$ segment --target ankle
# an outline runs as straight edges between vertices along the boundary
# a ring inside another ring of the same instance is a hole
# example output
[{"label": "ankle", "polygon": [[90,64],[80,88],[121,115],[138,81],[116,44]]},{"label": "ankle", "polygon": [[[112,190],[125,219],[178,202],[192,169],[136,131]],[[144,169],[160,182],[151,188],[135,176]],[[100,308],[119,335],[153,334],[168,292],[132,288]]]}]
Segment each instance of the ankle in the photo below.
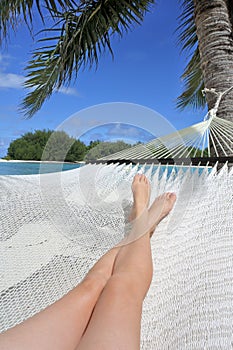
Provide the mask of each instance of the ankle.
[{"label": "ankle", "polygon": [[144,215],[148,215],[148,210],[147,206],[144,205],[146,204],[136,203],[138,204],[134,204],[134,209],[135,219],[137,219],[146,216]]}]

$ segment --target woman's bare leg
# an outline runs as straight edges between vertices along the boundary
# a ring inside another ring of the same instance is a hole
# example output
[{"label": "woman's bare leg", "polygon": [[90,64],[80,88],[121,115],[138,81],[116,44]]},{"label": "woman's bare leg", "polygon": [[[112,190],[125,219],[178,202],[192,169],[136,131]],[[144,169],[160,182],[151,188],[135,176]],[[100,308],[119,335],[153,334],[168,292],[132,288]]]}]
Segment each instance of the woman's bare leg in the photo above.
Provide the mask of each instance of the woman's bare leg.
[{"label": "woman's bare leg", "polygon": [[66,295],[56,302],[42,311],[18,325],[1,334],[0,337],[0,350],[74,350],[87,326],[95,305],[103,289],[112,273],[114,261],[119,248],[114,248],[105,254],[93,267],[81,283]]},{"label": "woman's bare leg", "polygon": [[[122,249],[114,248],[102,257],[89,272],[85,278],[79,285],[58,301],[41,312],[20,324],[0,335],[0,348],[4,350],[25,349],[44,350],[63,349],[67,350],[75,348],[87,326],[96,303],[113,271],[117,273],[119,262],[114,265],[115,259],[118,253]],[[122,257],[119,256],[117,260],[124,260],[122,251]],[[120,272],[120,280],[124,280]],[[118,282],[117,284],[117,290],[119,290]],[[112,284],[114,287],[114,279]],[[140,177],[136,176],[137,180]],[[115,280],[117,281],[117,274]]]},{"label": "woman's bare leg", "polygon": [[140,177],[135,177],[132,188],[134,193],[134,212],[137,217],[142,217],[139,221],[135,220],[136,232],[138,231],[138,227],[143,230],[142,225],[147,228],[147,232],[139,238],[126,246],[121,247],[116,257],[112,276],[106,285],[96,304],[95,308],[87,328],[76,349],[79,350],[90,350],[94,349],[109,350],[134,350],[140,348],[140,329],[141,321],[142,303],[150,285],[152,277],[152,264],[150,238],[151,228],[155,225],[159,223],[161,219],[169,213],[173,206],[176,199],[175,194],[168,193],[158,197],[152,205],[149,211],[145,210],[148,201],[149,183],[145,176],[141,175]]}]

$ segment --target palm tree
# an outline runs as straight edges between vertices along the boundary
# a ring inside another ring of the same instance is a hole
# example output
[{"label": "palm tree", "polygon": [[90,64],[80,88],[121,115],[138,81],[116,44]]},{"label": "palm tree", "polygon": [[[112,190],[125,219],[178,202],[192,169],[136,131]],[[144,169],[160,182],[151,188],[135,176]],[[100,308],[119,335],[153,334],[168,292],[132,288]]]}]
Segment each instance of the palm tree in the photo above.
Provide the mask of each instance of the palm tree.
[{"label": "palm tree", "polygon": [[[140,24],[143,20],[145,14],[154,2],[153,0],[137,0],[133,1],[125,0],[48,0],[0,0],[0,41],[2,42],[7,36],[10,28],[17,29],[17,26],[23,18],[30,30],[32,25],[35,12],[38,12],[44,26],[43,32],[51,36],[38,40],[43,46],[36,49],[33,54],[31,60],[26,68],[27,74],[26,87],[34,90],[28,93],[21,106],[24,112],[26,117],[31,117],[39,110],[46,99],[50,97],[53,92],[57,90],[63,85],[69,85],[74,77],[76,79],[80,69],[91,67],[98,64],[99,57],[107,49],[113,54],[111,46],[111,38],[114,33],[121,36],[135,24]],[[47,30],[45,18],[49,14],[50,22],[50,26]]]},{"label": "palm tree", "polygon": [[[230,0],[182,0],[183,11],[180,19],[182,24],[179,26],[180,34],[179,39],[182,44],[182,50],[190,49],[193,50],[193,55],[187,66],[183,75],[186,84],[184,93],[178,99],[178,106],[182,108],[191,103],[194,107],[204,106],[206,100],[209,110],[213,108],[219,95],[215,93],[228,92],[223,95],[218,109],[217,116],[233,122],[233,83],[233,2]],[[205,86],[207,90],[206,97],[202,96],[202,90]],[[223,155],[222,149],[217,147],[219,155]]]},{"label": "palm tree", "polygon": [[[206,1],[196,0],[182,0],[183,13],[180,17],[181,23],[178,29],[180,30],[179,40],[182,45],[182,50],[193,50],[193,54],[187,66],[183,75],[186,84],[185,91],[178,99],[178,107],[183,108],[190,104],[196,107],[204,106],[205,100],[202,91],[204,87],[209,90],[214,88],[218,92],[222,92],[233,86],[233,5],[232,1],[226,0],[210,0]],[[226,95],[223,102],[227,102],[227,107],[222,103],[219,109],[219,113],[223,115],[227,119],[233,120],[233,103],[232,94]],[[213,108],[216,100],[216,95],[210,92],[206,96],[207,103],[209,109]]]},{"label": "palm tree", "polygon": [[[50,37],[38,41],[42,43],[42,48],[36,49],[26,69],[28,73],[25,86],[34,90],[27,95],[22,104],[26,117],[30,117],[37,112],[47,98],[64,84],[69,85],[74,77],[76,78],[81,68],[91,67],[98,64],[99,57],[107,49],[113,54],[111,46],[111,38],[113,34],[122,35],[135,24],[142,23],[145,14],[155,1],[151,0],[138,0],[134,1],[124,0],[82,0],[78,1],[72,0],[1,0],[0,5],[0,40],[3,41],[7,36],[10,26],[16,31],[18,22],[23,19],[30,29],[33,23],[33,12],[38,11],[44,25],[43,32],[50,33]],[[182,76],[185,82],[184,91],[179,97],[177,105],[180,109],[190,105],[195,108],[204,107],[207,101],[208,109],[212,109],[216,101],[216,94],[208,92],[204,97],[202,93],[203,88],[214,89],[218,92],[222,92],[233,86],[233,5],[232,0],[181,0],[182,12],[178,29],[179,33],[179,41],[182,46],[182,50],[188,50],[190,58]],[[233,89],[223,96],[218,113],[223,118],[233,121]],[[54,24],[46,29],[45,18],[46,10]],[[42,7],[45,8],[42,14]]]}]

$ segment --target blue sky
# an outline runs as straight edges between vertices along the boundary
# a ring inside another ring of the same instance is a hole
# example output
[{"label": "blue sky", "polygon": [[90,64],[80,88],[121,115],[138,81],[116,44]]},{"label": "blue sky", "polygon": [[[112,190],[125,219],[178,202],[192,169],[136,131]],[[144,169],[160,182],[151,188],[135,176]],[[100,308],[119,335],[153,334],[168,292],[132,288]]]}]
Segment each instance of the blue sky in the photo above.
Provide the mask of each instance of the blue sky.
[{"label": "blue sky", "polygon": [[[176,109],[175,100],[182,91],[182,82],[180,78],[186,63],[184,55],[180,55],[180,49],[177,45],[177,38],[175,32],[177,25],[177,18],[180,12],[178,1],[160,0],[152,9],[151,13],[147,14],[142,25],[137,26],[122,39],[115,37],[112,42],[114,54],[114,61],[108,53],[101,57],[98,69],[80,72],[77,80],[74,85],[55,94],[45,103],[40,111],[31,119],[25,120],[18,110],[18,106],[26,92],[22,87],[25,73],[24,68],[35,45],[25,26],[21,26],[16,35],[13,34],[7,48],[3,47],[0,51],[0,157],[5,155],[10,142],[26,132],[38,129],[55,129],[68,118],[78,112],[80,118],[84,118],[82,124],[86,124],[84,129],[76,130],[76,135],[81,136],[85,128],[85,134],[80,138],[87,143],[92,139],[98,138],[104,140],[116,139],[125,137],[128,142],[149,140],[157,127],[158,120],[151,118],[149,127],[147,119],[147,131],[143,132],[143,117],[136,115],[134,119],[130,119],[133,124],[140,126],[140,129],[134,128],[130,125],[121,127],[122,118],[110,113],[108,119],[104,118],[104,123],[108,121],[112,124],[101,127],[103,120],[95,115],[95,108],[93,112],[92,121],[86,122],[85,115],[79,113],[82,109],[88,109],[94,105],[105,104],[112,102],[122,102],[141,105],[158,112],[177,129],[182,128],[202,120],[204,115],[203,111],[186,110],[181,112]],[[129,123],[127,116],[124,123]]]}]

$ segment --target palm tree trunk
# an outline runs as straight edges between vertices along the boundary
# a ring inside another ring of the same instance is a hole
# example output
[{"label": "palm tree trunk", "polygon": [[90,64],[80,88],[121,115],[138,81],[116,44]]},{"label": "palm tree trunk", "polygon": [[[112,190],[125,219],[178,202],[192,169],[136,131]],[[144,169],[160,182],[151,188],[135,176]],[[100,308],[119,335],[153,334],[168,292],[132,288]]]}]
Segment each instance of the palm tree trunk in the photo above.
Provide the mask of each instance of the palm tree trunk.
[{"label": "palm tree trunk", "polygon": [[[193,0],[195,8],[195,20],[199,45],[201,64],[205,87],[208,89],[214,88],[218,92],[222,92],[233,86],[233,34],[232,11],[232,7],[231,0]],[[223,96],[218,111],[217,116],[233,122],[233,89]],[[216,100],[216,96],[212,93],[207,93],[206,97],[209,110],[214,107]],[[219,155],[223,156],[224,154],[222,150],[218,146]],[[231,155],[229,149],[226,150],[228,155]]]}]

